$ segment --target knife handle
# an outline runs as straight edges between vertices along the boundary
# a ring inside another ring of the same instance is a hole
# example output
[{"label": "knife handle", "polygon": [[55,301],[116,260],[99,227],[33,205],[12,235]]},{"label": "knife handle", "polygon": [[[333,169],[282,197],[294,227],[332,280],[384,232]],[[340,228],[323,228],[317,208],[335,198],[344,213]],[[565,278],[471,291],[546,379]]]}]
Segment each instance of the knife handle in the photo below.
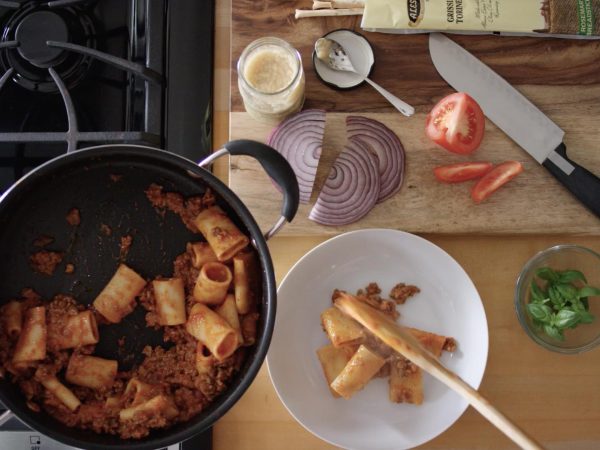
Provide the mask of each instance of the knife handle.
[{"label": "knife handle", "polygon": [[551,161],[547,159],[543,162],[543,166],[568,189],[576,197],[591,211],[600,219],[600,179],[583,167],[574,162],[567,157],[565,144],[561,143],[555,151],[559,154],[575,167],[572,173],[568,175]]}]

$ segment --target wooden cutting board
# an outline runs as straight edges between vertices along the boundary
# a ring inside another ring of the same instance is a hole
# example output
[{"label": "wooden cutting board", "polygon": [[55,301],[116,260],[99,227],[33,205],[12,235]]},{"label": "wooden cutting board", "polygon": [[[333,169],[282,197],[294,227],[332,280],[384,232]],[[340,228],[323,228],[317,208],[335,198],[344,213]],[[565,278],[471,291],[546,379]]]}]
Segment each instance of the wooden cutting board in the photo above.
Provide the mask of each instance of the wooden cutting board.
[{"label": "wooden cutting board", "polygon": [[[600,220],[586,209],[544,169],[491,122],[486,122],[486,132],[481,148],[469,156],[454,155],[433,145],[424,134],[425,116],[438,100],[454,91],[440,77],[431,63],[426,35],[402,36],[362,32],[358,17],[294,19],[294,9],[311,7],[311,0],[237,0],[232,3],[232,60],[230,138],[265,141],[271,126],[255,121],[245,112],[237,85],[236,63],[244,47],[258,37],[276,36],[286,40],[301,52],[306,77],[306,108],[318,108],[328,111],[323,151],[310,205],[302,205],[293,223],[285,227],[282,233],[295,235],[334,234],[355,229],[377,227],[400,229],[411,232],[502,234],[564,233],[600,235]],[[600,42],[518,37],[474,36],[451,36],[460,44],[490,66],[515,86],[566,132],[565,141],[570,158],[600,176]],[[383,122],[399,136],[406,150],[406,174],[403,188],[396,196],[378,205],[362,220],[344,227],[325,227],[308,220],[308,214],[336,156],[342,151],[345,140],[345,117],[350,114],[363,115]],[[417,112],[410,119],[401,115],[369,86],[365,85],[349,91],[332,90],[317,79],[312,65],[311,54],[314,41],[325,33],[338,28],[349,28],[362,33],[373,46],[376,62],[371,78],[415,107]],[[525,172],[480,205],[475,205],[469,197],[472,182],[455,185],[438,184],[432,173],[433,167],[467,160],[485,160],[497,163],[515,159],[523,163]],[[232,157],[230,172],[230,187],[241,197],[262,227],[266,230],[279,216],[281,197],[257,162],[246,157]]]}]

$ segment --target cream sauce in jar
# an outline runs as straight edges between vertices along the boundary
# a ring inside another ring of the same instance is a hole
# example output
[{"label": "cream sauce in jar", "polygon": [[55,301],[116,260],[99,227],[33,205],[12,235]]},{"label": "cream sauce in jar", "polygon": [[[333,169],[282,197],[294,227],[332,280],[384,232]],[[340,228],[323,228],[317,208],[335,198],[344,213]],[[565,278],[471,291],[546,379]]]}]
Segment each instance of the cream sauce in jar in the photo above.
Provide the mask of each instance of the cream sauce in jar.
[{"label": "cream sauce in jar", "polygon": [[289,115],[299,111],[302,107],[304,102],[304,95],[305,79],[300,57],[297,51],[283,40],[276,38],[262,38],[249,45],[244,51],[238,63],[238,83],[246,111],[254,118],[261,121],[279,122]]}]

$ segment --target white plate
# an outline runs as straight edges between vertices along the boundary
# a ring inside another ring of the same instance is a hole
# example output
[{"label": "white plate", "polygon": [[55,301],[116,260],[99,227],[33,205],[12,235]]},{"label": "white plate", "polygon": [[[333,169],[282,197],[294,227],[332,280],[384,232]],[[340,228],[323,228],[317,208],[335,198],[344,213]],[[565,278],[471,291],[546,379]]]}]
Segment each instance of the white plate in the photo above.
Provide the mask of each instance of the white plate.
[{"label": "white plate", "polygon": [[400,323],[456,338],[459,349],[453,354],[444,353],[442,362],[472,386],[478,388],[484,373],[488,349],[488,328],[484,309],[477,291],[469,277],[454,259],[437,246],[415,235],[395,230],[370,229],[347,233],[331,239],[310,251],[290,270],[278,290],[278,308],[273,338],[267,358],[269,374],[281,401],[300,424],[313,434],[334,445],[355,449],[405,449],[419,445],[439,435],[456,421],[467,407],[467,402],[428,374],[424,374],[424,403],[420,406],[390,403],[387,379],[375,379],[349,400],[332,398],[315,351],[329,342],[320,325],[320,313],[331,305],[331,292],[336,288],[353,292],[371,282],[377,282],[385,295],[398,281],[419,286],[422,291],[397,308],[401,313]]},{"label": "white plate", "polygon": [[312,57],[315,70],[319,78],[326,83],[341,89],[348,89],[356,87],[364,82],[364,78],[370,75],[374,62],[374,54],[369,42],[365,37],[358,33],[351,30],[343,29],[339,29],[328,33],[323,36],[334,40],[341,44],[347,53],[349,58],[358,74],[350,72],[338,71],[331,68],[325,63],[318,59],[314,50]]}]

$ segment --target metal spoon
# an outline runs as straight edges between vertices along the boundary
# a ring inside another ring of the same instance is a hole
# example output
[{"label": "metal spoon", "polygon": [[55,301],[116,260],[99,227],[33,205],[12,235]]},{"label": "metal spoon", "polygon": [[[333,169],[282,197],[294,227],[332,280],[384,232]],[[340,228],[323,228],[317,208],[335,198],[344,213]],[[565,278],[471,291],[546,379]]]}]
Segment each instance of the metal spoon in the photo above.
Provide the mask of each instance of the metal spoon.
[{"label": "metal spoon", "polygon": [[352,72],[360,76],[383,96],[397,109],[406,116],[410,116],[414,114],[415,110],[412,106],[401,100],[365,76],[357,72],[343,47],[337,41],[326,38],[319,38],[315,44],[315,51],[318,59],[322,61],[334,70]]}]

